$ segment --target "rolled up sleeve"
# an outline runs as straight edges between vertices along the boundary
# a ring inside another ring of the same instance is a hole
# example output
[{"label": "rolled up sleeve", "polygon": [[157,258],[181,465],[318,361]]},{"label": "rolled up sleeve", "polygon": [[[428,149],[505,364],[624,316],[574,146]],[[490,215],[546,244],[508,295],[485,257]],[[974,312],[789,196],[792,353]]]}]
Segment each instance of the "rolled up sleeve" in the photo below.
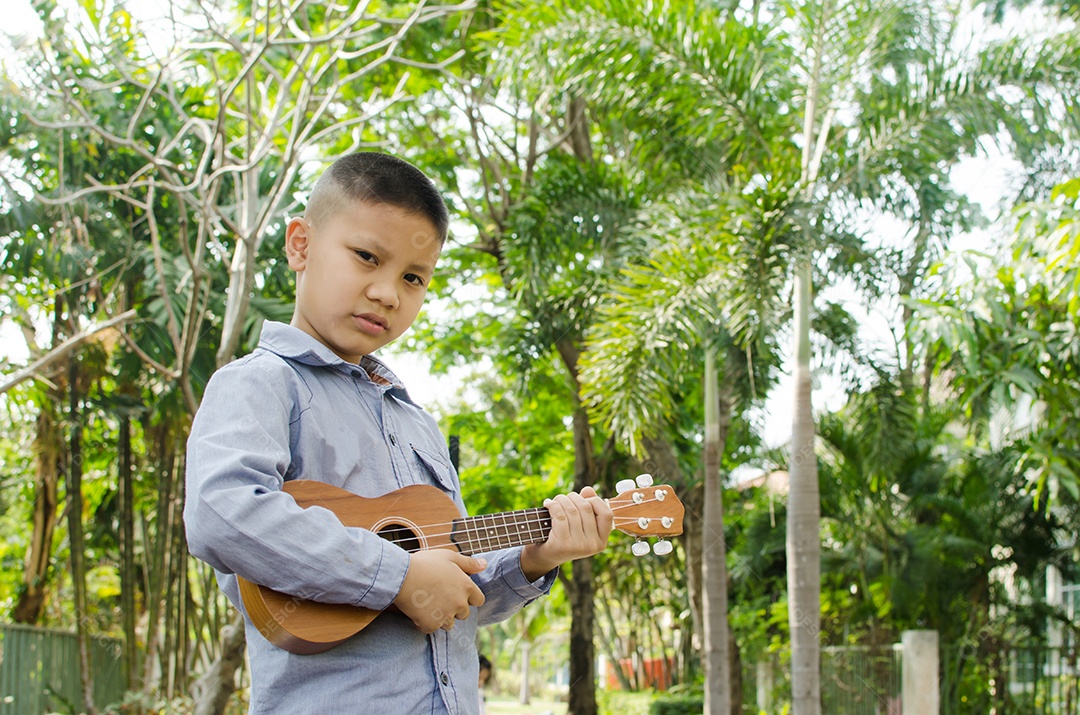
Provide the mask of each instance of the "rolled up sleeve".
[{"label": "rolled up sleeve", "polygon": [[483,626],[504,621],[522,608],[549,592],[555,581],[557,570],[553,570],[535,581],[528,581],[520,566],[520,546],[479,555],[488,560],[488,566],[480,573],[473,576],[474,581],[479,585],[485,596],[485,604],[479,608],[479,625]]},{"label": "rolled up sleeve", "polygon": [[[319,507],[301,508],[282,488],[291,462],[290,431],[311,396],[302,394],[303,383],[279,375],[280,379],[269,379],[266,370],[237,362],[216,372],[208,384],[189,437],[186,470],[187,495],[184,518],[190,552],[225,574],[236,574],[261,585],[305,599],[329,603],[344,603],[380,610],[388,606],[399,593],[409,562],[408,554],[398,546],[365,529],[344,526],[331,511]],[[262,368],[286,371],[290,369],[267,361]]]}]

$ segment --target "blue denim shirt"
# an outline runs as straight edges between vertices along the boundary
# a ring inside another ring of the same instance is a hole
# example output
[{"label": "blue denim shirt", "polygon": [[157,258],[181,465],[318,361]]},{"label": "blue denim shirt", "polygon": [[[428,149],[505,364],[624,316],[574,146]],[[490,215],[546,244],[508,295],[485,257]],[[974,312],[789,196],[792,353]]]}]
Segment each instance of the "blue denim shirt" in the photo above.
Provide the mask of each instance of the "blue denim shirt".
[{"label": "blue denim shirt", "polygon": [[[217,371],[209,381],[188,442],[185,524],[190,552],[217,569],[219,583],[233,604],[242,609],[236,574],[268,587],[307,599],[385,609],[399,593],[409,562],[405,550],[369,531],[343,525],[328,510],[300,508],[281,488],[286,479],[317,479],[365,497],[376,497],[409,484],[432,484],[443,490],[465,515],[458,478],[435,420],[412,401],[398,379],[381,361],[367,355],[359,366],[344,361],[305,332],[281,323],[266,322],[257,350]],[[503,620],[551,588],[555,573],[529,583],[520,568],[520,548],[487,553],[488,567],[473,578],[485,594],[486,602],[452,630],[423,635],[403,614],[384,612],[360,633],[321,655],[295,655],[273,646],[246,618],[246,631],[252,680],[250,713],[476,713],[478,709],[478,663],[475,640],[477,626]]]}]

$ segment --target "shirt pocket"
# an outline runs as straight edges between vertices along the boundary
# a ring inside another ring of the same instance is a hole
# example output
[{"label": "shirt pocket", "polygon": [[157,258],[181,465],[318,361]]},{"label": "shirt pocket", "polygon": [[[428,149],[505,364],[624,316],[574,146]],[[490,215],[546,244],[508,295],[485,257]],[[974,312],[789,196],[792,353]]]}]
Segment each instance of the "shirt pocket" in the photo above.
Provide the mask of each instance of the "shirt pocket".
[{"label": "shirt pocket", "polygon": [[449,462],[440,455],[412,445],[412,449],[421,464],[437,486],[441,487],[444,491],[455,494],[459,491],[457,481],[452,467]]}]

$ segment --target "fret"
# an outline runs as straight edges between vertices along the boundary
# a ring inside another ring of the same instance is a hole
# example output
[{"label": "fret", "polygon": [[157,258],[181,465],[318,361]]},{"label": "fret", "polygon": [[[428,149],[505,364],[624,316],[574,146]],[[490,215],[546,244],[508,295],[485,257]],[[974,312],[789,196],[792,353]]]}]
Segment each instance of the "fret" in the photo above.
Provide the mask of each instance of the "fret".
[{"label": "fret", "polygon": [[505,513],[501,513],[492,516],[498,523],[497,534],[499,548],[508,548],[512,545],[508,537],[509,537]]},{"label": "fret", "polygon": [[466,531],[471,524],[473,535],[469,541],[469,545],[468,550],[464,552],[468,554],[481,552],[482,535],[480,522],[476,519],[470,518],[462,520],[467,524]]},{"label": "fret", "polygon": [[544,541],[550,532],[551,524],[550,514],[546,508],[536,508],[470,517],[455,520],[452,530],[451,540],[456,544],[462,553],[471,554],[486,552]]},{"label": "fret", "polygon": [[498,541],[497,521],[495,514],[485,515],[484,521],[486,529],[485,531],[487,550],[495,550],[499,548]]},{"label": "fret", "polygon": [[493,550],[494,527],[494,523],[490,515],[484,515],[481,519],[484,529],[484,551],[488,551]]},{"label": "fret", "polygon": [[489,524],[489,546],[494,550],[502,548],[500,539],[501,535],[499,529],[499,513],[489,515],[487,520]]}]

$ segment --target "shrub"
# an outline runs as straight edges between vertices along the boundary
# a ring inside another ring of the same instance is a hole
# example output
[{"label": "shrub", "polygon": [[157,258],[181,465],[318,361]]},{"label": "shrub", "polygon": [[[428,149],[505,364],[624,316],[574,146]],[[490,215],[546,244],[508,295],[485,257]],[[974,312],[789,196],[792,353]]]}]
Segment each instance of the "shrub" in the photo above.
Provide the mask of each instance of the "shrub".
[{"label": "shrub", "polygon": [[650,715],[702,715],[704,707],[704,698],[700,695],[688,695],[676,695],[662,696],[652,703],[649,711]]}]

